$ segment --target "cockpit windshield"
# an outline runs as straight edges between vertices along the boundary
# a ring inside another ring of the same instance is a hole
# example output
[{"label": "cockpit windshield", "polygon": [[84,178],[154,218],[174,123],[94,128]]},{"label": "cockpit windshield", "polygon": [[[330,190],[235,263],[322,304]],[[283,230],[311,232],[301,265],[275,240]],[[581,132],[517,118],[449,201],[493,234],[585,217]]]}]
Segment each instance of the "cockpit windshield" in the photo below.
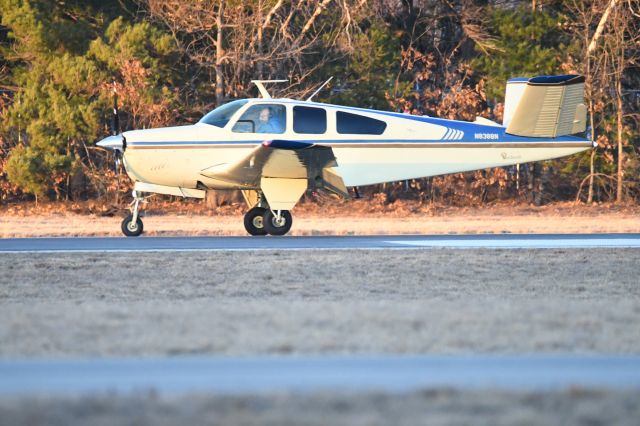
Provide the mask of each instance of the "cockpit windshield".
[{"label": "cockpit windshield", "polygon": [[248,102],[248,100],[237,100],[225,104],[213,110],[205,115],[199,122],[200,123],[208,124],[222,128],[226,125],[236,111]]}]

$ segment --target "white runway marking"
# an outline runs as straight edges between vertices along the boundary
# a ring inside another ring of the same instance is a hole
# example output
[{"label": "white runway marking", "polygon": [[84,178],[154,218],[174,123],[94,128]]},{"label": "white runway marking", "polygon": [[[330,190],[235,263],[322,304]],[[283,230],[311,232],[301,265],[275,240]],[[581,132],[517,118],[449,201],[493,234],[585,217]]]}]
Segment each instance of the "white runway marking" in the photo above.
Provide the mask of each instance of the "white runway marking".
[{"label": "white runway marking", "polygon": [[106,238],[102,237],[80,238],[46,238],[0,239],[0,253],[100,253],[163,252],[199,252],[269,250],[384,250],[395,249],[463,249],[476,248],[499,249],[568,249],[591,248],[640,248],[640,234],[548,234],[544,235],[532,234],[480,234],[478,235],[423,235],[369,236],[253,237],[170,237]]},{"label": "white runway marking", "polygon": [[423,248],[459,248],[463,249],[482,248],[505,249],[540,249],[563,248],[567,249],[578,248],[640,248],[640,238],[600,239],[596,240],[588,238],[578,239],[549,238],[537,239],[517,239],[511,240],[489,239],[480,237],[472,240],[447,240],[429,239],[394,241],[389,239],[386,243]]},{"label": "white runway marking", "polygon": [[570,387],[615,388],[629,388],[640,389],[640,357],[525,356],[521,357],[486,356],[465,356],[443,357],[427,356],[391,357],[329,357],[197,358],[135,359],[55,361],[0,361],[0,395],[97,392],[126,392],[152,390],[162,392],[180,392],[209,391],[228,394],[251,393],[274,391],[308,392],[325,390],[402,392],[439,387],[466,389],[479,388],[529,390],[565,389]]}]

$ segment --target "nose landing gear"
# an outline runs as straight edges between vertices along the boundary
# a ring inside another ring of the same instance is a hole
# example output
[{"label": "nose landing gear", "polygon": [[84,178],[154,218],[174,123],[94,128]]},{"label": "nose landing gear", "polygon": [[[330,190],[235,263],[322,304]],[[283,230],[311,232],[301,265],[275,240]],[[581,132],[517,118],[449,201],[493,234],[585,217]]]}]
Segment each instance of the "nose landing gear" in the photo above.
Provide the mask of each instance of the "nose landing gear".
[{"label": "nose landing gear", "polygon": [[122,221],[121,225],[121,229],[124,235],[128,237],[133,237],[141,235],[143,231],[143,223],[140,217],[141,209],[140,203],[147,203],[146,198],[138,194],[138,192],[134,190],[132,194],[134,199],[130,205],[131,206],[131,213]]}]

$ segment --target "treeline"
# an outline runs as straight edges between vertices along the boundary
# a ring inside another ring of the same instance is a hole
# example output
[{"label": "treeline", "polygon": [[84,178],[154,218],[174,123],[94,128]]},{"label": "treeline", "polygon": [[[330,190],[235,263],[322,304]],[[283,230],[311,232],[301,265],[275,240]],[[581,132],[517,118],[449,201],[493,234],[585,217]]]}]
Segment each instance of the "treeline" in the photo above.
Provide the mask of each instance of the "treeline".
[{"label": "treeline", "polygon": [[0,0],[0,189],[2,202],[38,199],[112,199],[113,192],[128,190],[128,179],[118,179],[110,156],[95,147],[95,142],[112,132],[111,107],[117,93],[120,111],[119,131],[195,122],[206,112],[231,99],[258,96],[251,79],[289,79],[289,84],[272,87],[276,95],[297,98],[307,96],[331,75],[335,79],[316,99],[320,101],[465,120],[481,116],[498,121],[502,119],[505,82],[509,77],[578,72],[586,76],[586,97],[597,150],[561,160],[362,188],[361,192],[386,192],[389,198],[401,196],[461,205],[509,198],[539,203],[553,200],[612,201],[638,201],[640,197],[639,127],[640,85],[640,0],[491,1],[469,0],[300,0],[296,1],[274,0]]}]

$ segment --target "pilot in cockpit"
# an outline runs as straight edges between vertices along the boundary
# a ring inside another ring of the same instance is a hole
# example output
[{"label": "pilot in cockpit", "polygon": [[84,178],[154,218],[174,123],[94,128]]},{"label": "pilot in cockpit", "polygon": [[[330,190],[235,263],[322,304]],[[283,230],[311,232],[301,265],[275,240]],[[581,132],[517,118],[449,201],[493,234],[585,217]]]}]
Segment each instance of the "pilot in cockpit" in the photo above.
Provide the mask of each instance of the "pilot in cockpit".
[{"label": "pilot in cockpit", "polygon": [[260,112],[259,119],[256,131],[258,133],[281,133],[283,130],[282,122],[277,117],[272,114],[272,110],[268,107],[264,107]]}]

